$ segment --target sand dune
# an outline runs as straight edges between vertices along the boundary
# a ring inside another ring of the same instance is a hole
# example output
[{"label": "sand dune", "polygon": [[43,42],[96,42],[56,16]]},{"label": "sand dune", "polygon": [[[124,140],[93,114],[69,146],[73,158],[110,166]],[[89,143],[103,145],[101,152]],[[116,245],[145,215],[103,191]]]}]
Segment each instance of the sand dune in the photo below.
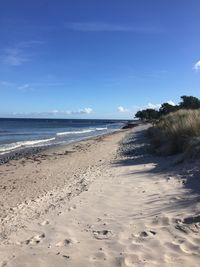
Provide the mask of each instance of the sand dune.
[{"label": "sand dune", "polygon": [[[40,165],[32,160],[26,160],[22,166],[21,161],[11,162],[9,166],[1,166],[1,171],[8,169],[7,180],[15,178],[17,186],[23,185],[24,173],[28,176],[25,186],[29,187],[33,178],[36,182],[32,189],[22,188],[23,194],[9,199],[6,207],[12,206],[13,211],[7,212],[2,220],[0,255],[1,266],[71,266],[75,267],[104,266],[135,266],[139,267],[154,266],[187,266],[194,267],[199,266],[200,258],[200,215],[199,193],[194,190],[195,186],[191,187],[187,184],[188,175],[196,177],[198,173],[195,163],[174,165],[174,158],[159,158],[149,153],[149,147],[144,137],[146,126],[141,126],[131,131],[117,133],[103,138],[82,142],[78,145],[68,146],[68,150],[74,153],[64,155],[65,147],[58,151],[49,151],[43,161],[40,155]],[[6,197],[4,194],[1,198],[1,204]],[[26,202],[22,201],[23,196]]]}]

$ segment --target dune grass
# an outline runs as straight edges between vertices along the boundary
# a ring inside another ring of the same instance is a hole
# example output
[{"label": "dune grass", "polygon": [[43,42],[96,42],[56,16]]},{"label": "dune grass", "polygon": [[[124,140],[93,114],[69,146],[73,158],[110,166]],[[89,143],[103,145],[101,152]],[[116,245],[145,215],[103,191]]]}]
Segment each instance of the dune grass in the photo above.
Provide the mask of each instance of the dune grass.
[{"label": "dune grass", "polygon": [[149,131],[150,136],[152,140],[156,150],[160,154],[167,155],[174,154],[187,151],[191,146],[200,144],[200,109],[195,110],[181,110],[174,112],[162,117]]}]

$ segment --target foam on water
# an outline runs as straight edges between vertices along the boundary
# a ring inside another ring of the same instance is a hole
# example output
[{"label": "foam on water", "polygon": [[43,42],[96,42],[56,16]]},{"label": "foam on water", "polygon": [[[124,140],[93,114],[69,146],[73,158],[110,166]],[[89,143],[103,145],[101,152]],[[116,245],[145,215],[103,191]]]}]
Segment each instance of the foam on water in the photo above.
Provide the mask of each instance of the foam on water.
[{"label": "foam on water", "polygon": [[105,127],[100,127],[102,128],[96,128],[97,131],[107,130],[109,128]]},{"label": "foam on water", "polygon": [[60,132],[55,135],[59,136],[63,135],[76,134],[80,134],[87,133],[95,131],[96,130],[89,129],[88,130],[76,131],[72,131]]},{"label": "foam on water", "polygon": [[77,120],[69,119],[4,119],[0,119],[0,155],[7,154],[7,153],[17,151],[26,148],[48,146],[55,145],[68,144],[74,142],[78,142],[90,138],[119,130],[123,126],[122,122],[107,120],[87,120],[75,119]]},{"label": "foam on water", "polygon": [[36,145],[45,143],[55,140],[55,138],[48,138],[50,139],[35,140],[25,141],[12,143],[10,144],[1,145],[0,148],[0,154],[4,154],[9,152],[18,148],[29,147],[36,146]]},{"label": "foam on water", "polygon": [[65,135],[76,134],[81,134],[88,133],[92,132],[97,131],[107,130],[107,127],[103,127],[99,128],[89,129],[84,129],[80,131],[73,131],[59,132],[55,135],[59,136]]}]

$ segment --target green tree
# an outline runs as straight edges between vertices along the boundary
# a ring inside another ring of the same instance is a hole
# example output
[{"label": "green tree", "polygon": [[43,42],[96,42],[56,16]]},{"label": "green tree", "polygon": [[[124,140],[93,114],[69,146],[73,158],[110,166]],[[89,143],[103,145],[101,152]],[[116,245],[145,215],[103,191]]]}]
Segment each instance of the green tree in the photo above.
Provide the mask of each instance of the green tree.
[{"label": "green tree", "polygon": [[140,119],[143,120],[147,121],[154,120],[159,118],[159,112],[157,110],[153,109],[147,109],[139,111],[135,114],[135,117]]},{"label": "green tree", "polygon": [[169,112],[174,112],[178,110],[179,108],[179,106],[175,105],[175,106],[168,103],[163,103],[160,108],[159,111],[160,115],[165,115],[171,113]]},{"label": "green tree", "polygon": [[200,108],[200,100],[198,98],[191,96],[187,96],[183,95],[185,96],[181,96],[182,102],[181,101],[179,105],[181,109],[196,109]]}]

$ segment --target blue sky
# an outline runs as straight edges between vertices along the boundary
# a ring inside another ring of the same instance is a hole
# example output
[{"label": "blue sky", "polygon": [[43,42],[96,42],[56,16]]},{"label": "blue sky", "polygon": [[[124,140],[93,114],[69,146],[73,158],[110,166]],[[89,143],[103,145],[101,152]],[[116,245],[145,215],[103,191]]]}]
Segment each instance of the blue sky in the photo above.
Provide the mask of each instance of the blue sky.
[{"label": "blue sky", "polygon": [[83,0],[53,0],[17,1],[7,0],[0,2],[0,32],[1,36],[0,49],[0,116],[31,117],[100,118],[132,118],[135,111],[148,106],[153,107],[167,101],[180,102],[180,95],[192,95],[200,97],[200,4],[200,0]]}]

